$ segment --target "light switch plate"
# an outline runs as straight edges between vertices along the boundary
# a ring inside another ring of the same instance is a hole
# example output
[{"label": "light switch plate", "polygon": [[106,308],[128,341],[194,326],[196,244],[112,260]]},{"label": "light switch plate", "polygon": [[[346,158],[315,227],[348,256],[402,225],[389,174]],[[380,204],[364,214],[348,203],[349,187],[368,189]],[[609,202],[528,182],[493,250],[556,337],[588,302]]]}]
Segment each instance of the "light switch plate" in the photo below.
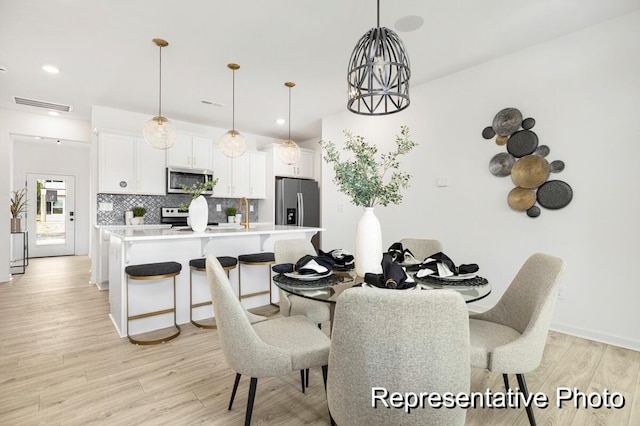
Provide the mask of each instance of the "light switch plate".
[{"label": "light switch plate", "polygon": [[249,211],[252,212],[254,211],[254,209],[253,205],[249,205]]},{"label": "light switch plate", "polygon": [[216,210],[217,212],[221,212],[221,204],[216,204]]}]

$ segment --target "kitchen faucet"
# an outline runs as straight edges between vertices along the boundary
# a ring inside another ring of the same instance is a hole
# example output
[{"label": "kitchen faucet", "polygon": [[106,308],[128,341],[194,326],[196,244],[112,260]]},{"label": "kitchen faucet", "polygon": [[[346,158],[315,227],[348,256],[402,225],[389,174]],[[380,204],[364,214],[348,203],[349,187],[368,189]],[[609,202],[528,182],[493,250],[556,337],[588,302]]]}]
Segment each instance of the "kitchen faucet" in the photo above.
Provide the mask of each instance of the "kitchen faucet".
[{"label": "kitchen faucet", "polygon": [[242,197],[239,201],[238,211],[242,211],[242,205],[244,200],[245,208],[244,222],[239,223],[246,229],[249,229],[249,209],[248,200],[246,197]]}]

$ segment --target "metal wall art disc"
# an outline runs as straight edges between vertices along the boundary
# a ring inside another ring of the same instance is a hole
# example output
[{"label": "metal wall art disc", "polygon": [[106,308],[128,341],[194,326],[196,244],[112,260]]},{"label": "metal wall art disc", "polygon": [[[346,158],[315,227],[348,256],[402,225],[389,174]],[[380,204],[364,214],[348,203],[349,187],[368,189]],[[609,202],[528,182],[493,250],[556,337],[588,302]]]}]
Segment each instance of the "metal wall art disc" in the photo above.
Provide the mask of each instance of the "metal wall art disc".
[{"label": "metal wall art disc", "polygon": [[528,155],[518,160],[513,166],[511,172],[511,177],[513,182],[516,186],[521,188],[532,189],[537,187],[544,183],[549,178],[549,163],[542,157],[535,155]]},{"label": "metal wall art disc", "polygon": [[496,154],[490,161],[489,164],[489,169],[491,173],[495,176],[500,177],[504,177],[509,175],[516,160],[513,156],[505,152]]},{"label": "metal wall art disc", "polygon": [[495,143],[500,146],[507,144],[508,140],[508,136],[504,136],[498,135],[497,137],[496,135]]},{"label": "metal wall art disc", "polygon": [[558,173],[564,170],[565,166],[564,162],[560,160],[555,160],[550,163],[550,171],[553,173]]},{"label": "metal wall art disc", "polygon": [[533,153],[533,154],[538,155],[544,157],[548,156],[550,152],[550,148],[548,146],[544,145],[539,145],[535,150]]},{"label": "metal wall art disc", "polygon": [[496,134],[492,127],[490,126],[487,127],[482,130],[482,135],[484,139],[492,139]]},{"label": "metal wall art disc", "polygon": [[534,190],[521,188],[516,187],[509,192],[507,200],[510,207],[515,210],[520,211],[525,211],[531,208],[535,204],[536,200],[536,194]]},{"label": "metal wall art disc", "polygon": [[532,218],[538,217],[540,214],[540,209],[539,207],[534,205],[526,211],[527,215],[528,216]]},{"label": "metal wall art disc", "polygon": [[505,108],[497,113],[494,118],[492,126],[495,132],[499,135],[504,136],[508,136],[520,128],[522,121],[522,114],[518,109],[514,108]]},{"label": "metal wall art disc", "polygon": [[537,200],[540,205],[548,209],[559,209],[565,207],[571,202],[573,194],[572,189],[566,182],[558,180],[552,180],[546,182],[537,189]]},{"label": "metal wall art disc", "polygon": [[528,130],[534,127],[535,125],[535,119],[530,117],[525,119],[524,119],[522,123],[522,128],[526,130]]},{"label": "metal wall art disc", "polygon": [[532,154],[538,146],[538,137],[533,131],[527,130],[521,130],[512,134],[507,144],[507,151],[514,156],[518,158]]}]

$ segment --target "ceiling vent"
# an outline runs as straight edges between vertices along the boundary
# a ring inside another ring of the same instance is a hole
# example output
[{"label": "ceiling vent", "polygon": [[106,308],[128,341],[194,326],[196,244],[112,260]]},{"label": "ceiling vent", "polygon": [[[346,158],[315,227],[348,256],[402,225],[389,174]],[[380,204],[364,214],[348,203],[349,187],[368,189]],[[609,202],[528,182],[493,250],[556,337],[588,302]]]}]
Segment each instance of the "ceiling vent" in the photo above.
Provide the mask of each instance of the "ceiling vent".
[{"label": "ceiling vent", "polygon": [[30,99],[15,96],[14,99],[15,103],[19,105],[23,105],[35,107],[42,108],[49,110],[53,110],[65,112],[70,112],[72,109],[72,107],[68,105],[58,104],[49,102]]}]

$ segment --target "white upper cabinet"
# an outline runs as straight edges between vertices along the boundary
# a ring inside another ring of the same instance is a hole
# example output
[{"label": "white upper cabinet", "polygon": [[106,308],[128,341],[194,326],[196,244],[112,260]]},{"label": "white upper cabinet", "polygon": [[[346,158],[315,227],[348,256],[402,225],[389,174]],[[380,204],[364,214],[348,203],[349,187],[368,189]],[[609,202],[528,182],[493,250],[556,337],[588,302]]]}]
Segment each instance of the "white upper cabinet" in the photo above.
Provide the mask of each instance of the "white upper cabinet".
[{"label": "white upper cabinet", "polygon": [[212,158],[213,140],[209,138],[200,137],[178,134],[176,142],[173,147],[167,149],[167,163],[169,167],[191,168],[195,169],[212,170]]},{"label": "white upper cabinet", "polygon": [[245,197],[254,199],[266,197],[265,180],[265,157],[262,153],[246,151],[244,155],[232,159],[223,154],[220,149],[215,148],[213,151],[213,173],[214,177],[219,179],[213,190],[214,197],[229,198],[240,198]]},{"label": "white upper cabinet", "polygon": [[278,144],[274,144],[269,149],[269,153],[272,157],[274,175],[277,176],[314,179],[314,151],[312,150],[300,148],[301,156],[299,161],[292,165],[288,165],[281,162],[277,154]]},{"label": "white upper cabinet", "polygon": [[257,199],[262,199],[266,198],[266,155],[262,152],[251,152],[249,155],[249,193],[248,198]]},{"label": "white upper cabinet", "polygon": [[117,134],[101,133],[99,137],[99,173],[98,192],[107,193],[165,195],[166,191],[165,162],[165,152],[150,146],[141,138]]}]

